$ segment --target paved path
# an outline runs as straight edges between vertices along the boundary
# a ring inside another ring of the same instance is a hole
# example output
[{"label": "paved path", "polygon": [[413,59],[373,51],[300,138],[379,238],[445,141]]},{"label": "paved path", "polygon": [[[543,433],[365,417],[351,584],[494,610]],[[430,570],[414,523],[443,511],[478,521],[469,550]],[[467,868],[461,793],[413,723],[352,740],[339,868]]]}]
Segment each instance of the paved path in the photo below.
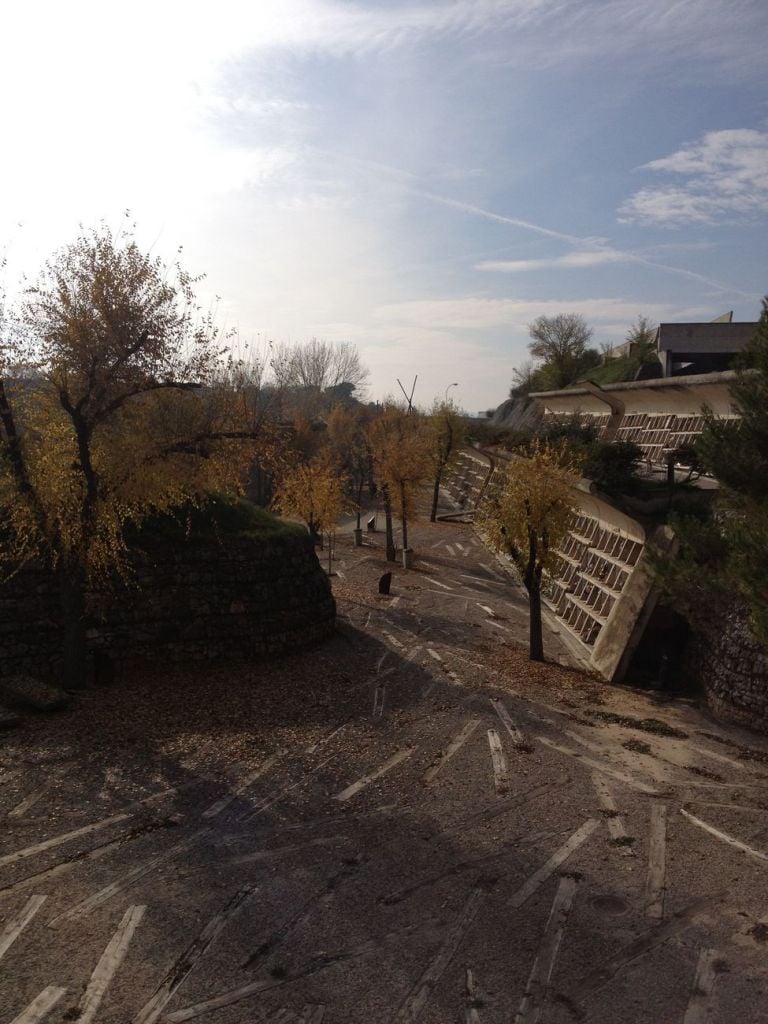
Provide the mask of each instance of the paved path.
[{"label": "paved path", "polygon": [[92,692],[55,717],[5,736],[0,760],[0,1022],[89,1021],[119,1024],[198,1020],[212,1024],[416,1022],[685,1024],[768,1021],[768,742],[714,723],[688,703],[655,703],[646,695],[604,686],[558,666],[569,654],[550,630],[545,641],[554,666],[531,668],[517,646],[526,636],[525,599],[465,525],[416,527],[417,569],[396,572],[390,597],[379,598],[374,584],[384,567],[380,546],[356,549],[343,537],[337,546],[339,636],[319,650],[246,672],[235,666],[200,667],[191,683],[159,666],[150,682]]}]

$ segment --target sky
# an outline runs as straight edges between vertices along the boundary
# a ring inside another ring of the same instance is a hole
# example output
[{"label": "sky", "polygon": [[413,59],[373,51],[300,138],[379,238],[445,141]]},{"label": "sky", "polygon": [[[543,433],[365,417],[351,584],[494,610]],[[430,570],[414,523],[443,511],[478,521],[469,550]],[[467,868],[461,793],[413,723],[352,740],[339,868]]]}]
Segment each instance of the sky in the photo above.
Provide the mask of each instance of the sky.
[{"label": "sky", "polygon": [[103,2],[12,0],[4,10],[0,49],[0,253],[7,259],[1,282],[12,296],[22,273],[32,278],[49,254],[101,220],[117,230],[129,212],[143,246],[172,261],[181,246],[185,269],[206,275],[197,288],[204,306],[215,306],[219,323],[259,349],[269,340],[299,342],[315,337],[356,344],[371,373],[368,398],[399,395],[398,377],[424,406],[447,393],[471,413],[494,407],[507,397],[514,368],[527,360],[528,325],[541,314],[580,313],[594,330],[594,343],[620,343],[640,314],[654,322],[709,320],[732,309],[736,320],[756,320],[768,285],[768,72],[764,49],[768,20],[766,0],[415,0],[256,0]]}]

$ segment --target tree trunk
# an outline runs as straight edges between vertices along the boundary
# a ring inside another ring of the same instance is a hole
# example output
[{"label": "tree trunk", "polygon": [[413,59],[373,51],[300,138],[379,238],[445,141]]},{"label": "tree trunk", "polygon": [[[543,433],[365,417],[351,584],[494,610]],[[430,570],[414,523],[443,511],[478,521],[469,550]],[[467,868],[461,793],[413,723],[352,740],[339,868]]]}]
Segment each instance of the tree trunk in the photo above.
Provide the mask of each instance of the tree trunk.
[{"label": "tree trunk", "polygon": [[364,477],[361,473],[358,483],[356,506],[357,504],[356,523],[356,529],[361,530],[361,507],[362,493],[365,481]]},{"label": "tree trunk", "polygon": [[439,494],[442,472],[442,466],[437,471],[434,485],[432,503],[430,518],[430,522],[435,522],[439,498]]},{"label": "tree trunk", "polygon": [[83,689],[87,683],[87,662],[85,600],[85,576],[80,567],[65,563],[59,569],[59,589],[63,631],[63,675],[62,682],[65,689]]},{"label": "tree trunk", "polygon": [[544,661],[544,655],[542,625],[541,595],[539,583],[535,581],[529,592],[529,660],[540,662]]},{"label": "tree trunk", "polygon": [[407,516],[406,511],[406,499],[404,486],[401,485],[400,490],[400,506],[402,527],[403,549],[408,550]]},{"label": "tree trunk", "polygon": [[523,577],[523,581],[529,596],[529,661],[544,661],[544,655],[542,625],[541,598],[541,568],[537,567],[538,539],[536,532],[529,528],[528,532],[529,546],[528,559]]},{"label": "tree trunk", "polygon": [[385,514],[386,538],[386,557],[387,561],[396,561],[396,552],[393,533],[391,504],[389,492],[389,488],[385,487],[383,489]]}]

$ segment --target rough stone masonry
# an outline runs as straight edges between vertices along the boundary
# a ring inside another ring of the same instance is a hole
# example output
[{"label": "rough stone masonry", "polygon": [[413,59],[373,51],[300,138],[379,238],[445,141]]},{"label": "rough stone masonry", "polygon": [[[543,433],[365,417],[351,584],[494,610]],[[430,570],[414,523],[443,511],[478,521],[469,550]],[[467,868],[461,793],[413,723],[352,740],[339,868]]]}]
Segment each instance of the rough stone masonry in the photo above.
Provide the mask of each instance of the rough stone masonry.
[{"label": "rough stone masonry", "polygon": [[756,638],[750,628],[748,610],[742,605],[734,604],[718,618],[709,617],[706,630],[701,628],[694,631],[687,649],[684,668],[687,674],[702,686],[708,704],[719,717],[760,731],[768,733],[768,651]]},{"label": "rough stone masonry", "polygon": [[[266,656],[319,642],[334,630],[335,605],[328,579],[319,564],[310,539],[297,534],[271,538],[268,542],[244,538],[227,539],[226,545],[199,541],[181,546],[154,546],[132,557],[133,583],[118,586],[112,591],[91,593],[88,644],[92,651],[105,650],[115,662],[136,657],[163,657],[174,661]],[[56,581],[40,567],[28,567],[0,586],[0,677],[22,672],[50,676],[55,673],[61,650],[61,631]]]}]

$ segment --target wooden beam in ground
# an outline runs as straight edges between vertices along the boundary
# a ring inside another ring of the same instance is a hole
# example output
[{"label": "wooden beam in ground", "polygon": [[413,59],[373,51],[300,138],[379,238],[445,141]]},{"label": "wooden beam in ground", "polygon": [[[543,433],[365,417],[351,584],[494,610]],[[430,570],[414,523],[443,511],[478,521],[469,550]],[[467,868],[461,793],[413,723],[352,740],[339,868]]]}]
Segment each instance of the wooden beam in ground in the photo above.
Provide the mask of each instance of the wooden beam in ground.
[{"label": "wooden beam in ground", "polygon": [[110,940],[94,970],[78,1007],[79,1015],[77,1019],[78,1024],[91,1024],[95,1017],[108,987],[126,955],[131,939],[147,908],[142,905],[133,905],[128,908],[114,934]]},{"label": "wooden beam in ground", "polygon": [[500,699],[491,698],[491,703],[495,710],[498,716],[511,738],[513,743],[517,747],[523,747],[526,743],[524,735],[517,725],[511,717],[507,708]]},{"label": "wooden beam in ground", "polygon": [[477,1006],[479,1000],[479,990],[476,978],[472,970],[467,967],[465,977],[465,989],[464,1024],[482,1024]]},{"label": "wooden beam in ground", "polygon": [[[72,870],[80,863],[102,858],[125,843],[145,835],[152,831],[152,827],[140,826],[119,834],[113,839],[91,848],[80,851],[67,861],[60,862],[42,871],[26,876],[4,886],[0,886],[0,894],[20,891],[37,885]],[[164,827],[166,822],[158,822],[155,827]]]},{"label": "wooden beam in ground", "polygon": [[[487,854],[456,863],[450,868],[428,876],[403,888],[388,893],[379,897],[379,901],[385,905],[391,905],[407,898],[423,888],[433,885],[449,877],[457,875],[473,869],[479,865],[503,858],[519,851],[520,847],[517,842],[513,845],[496,849],[493,853]],[[541,833],[535,838],[542,838]]]},{"label": "wooden beam in ground", "polygon": [[577,880],[568,876],[563,876],[560,880],[552,905],[546,927],[530,973],[514,1024],[539,1024],[546,1005],[551,978],[577,887]]},{"label": "wooden beam in ground", "polygon": [[425,785],[430,785],[435,779],[445,765],[461,748],[465,744],[480,723],[481,719],[470,719],[462,728],[449,743],[445,751],[429,768],[425,773],[422,780]]},{"label": "wooden beam in ground", "polygon": [[317,1005],[307,1004],[302,1008],[302,1013],[299,1019],[299,1024],[322,1024],[325,1014],[325,1005]]},{"label": "wooden beam in ground", "polygon": [[21,817],[53,787],[60,781],[61,771],[57,771],[52,773],[48,779],[30,793],[17,805],[10,810],[7,816],[10,818],[16,818]]},{"label": "wooden beam in ground", "polygon": [[755,849],[736,839],[728,834],[723,832],[687,811],[681,808],[680,813],[688,820],[697,827],[702,829],[721,841],[738,849],[755,858],[764,862],[768,862],[768,854]]},{"label": "wooden beam in ground", "polygon": [[127,819],[130,815],[125,813],[121,813],[69,832],[51,838],[33,845],[0,857],[0,867],[15,863],[63,844],[79,837],[110,826]]},{"label": "wooden beam in ground", "polygon": [[247,886],[239,891],[227,905],[209,921],[200,933],[185,950],[169,970],[154,993],[141,1009],[133,1020],[133,1024],[155,1024],[160,1018],[166,1006],[186,980],[215,941],[227,923],[248,898],[257,890],[257,886]]},{"label": "wooden beam in ground", "polygon": [[458,919],[449,930],[437,954],[428,965],[391,1020],[391,1024],[411,1024],[418,1020],[438,982],[454,955],[475,918],[486,894],[481,888],[474,888],[470,894]]},{"label": "wooden beam in ground", "polygon": [[429,582],[442,588],[451,592],[454,588],[448,585],[443,583],[432,577],[428,577]]},{"label": "wooden beam in ground", "polygon": [[499,735],[495,730],[488,730],[488,738],[494,775],[494,782],[496,791],[498,795],[503,795],[509,792],[509,773],[506,759]]},{"label": "wooden beam in ground", "polygon": [[145,876],[165,862],[180,854],[192,846],[210,831],[210,826],[196,832],[158,855],[137,865],[94,894],[85,898],[68,910],[63,912],[49,922],[47,926],[56,928],[62,921],[75,920],[88,914],[131,885],[140,878]]},{"label": "wooden beam in ground", "polygon": [[621,970],[645,954],[691,926],[698,915],[712,908],[720,898],[719,894],[697,899],[666,920],[654,926],[619,949],[615,955],[585,977],[576,989],[575,996],[578,1001],[603,988]]},{"label": "wooden beam in ground", "polygon": [[9,1024],[39,1024],[53,1008],[67,991],[64,987],[48,986],[18,1015]]},{"label": "wooden beam in ground", "polygon": [[711,1011],[711,998],[717,974],[716,966],[718,957],[717,949],[702,949],[699,957],[687,1008],[682,1024],[705,1024],[712,1020]]},{"label": "wooden beam in ground", "polygon": [[27,902],[18,914],[8,921],[0,936],[0,960],[4,956],[47,899],[47,895],[34,895]]},{"label": "wooden beam in ground", "polygon": [[625,856],[637,856],[630,842],[621,816],[606,780],[599,772],[592,772],[592,781],[602,810],[605,814],[609,833],[614,844],[619,853]]},{"label": "wooden beam in ground", "polygon": [[206,820],[217,816],[233,801],[255,782],[259,778],[266,774],[280,759],[283,755],[282,751],[269,758],[259,768],[245,776],[228,792],[207,808],[201,816]]},{"label": "wooden beam in ground", "polygon": [[416,747],[409,747],[399,751],[388,760],[378,769],[372,773],[364,776],[344,789],[335,796],[336,801],[345,802],[369,785],[372,782],[381,777],[408,758],[414,751]]},{"label": "wooden beam in ground", "polygon": [[608,765],[603,762],[599,762],[567,747],[558,744],[541,735],[536,738],[546,746],[574,759],[580,762],[586,766],[618,780],[638,791],[653,796],[662,796],[661,792],[655,788],[639,781],[633,777]]},{"label": "wooden beam in ground", "polygon": [[517,908],[523,905],[527,900],[589,837],[600,823],[597,819],[588,819],[585,823],[578,829],[571,836],[523,885],[513,896],[509,902],[511,906]]},{"label": "wooden beam in ground", "polygon": [[646,899],[646,914],[650,917],[660,919],[664,917],[664,904],[666,888],[666,836],[667,808],[665,804],[654,801],[651,806],[651,815],[649,845],[649,859],[645,893]]},{"label": "wooden beam in ground", "polygon": [[313,838],[305,842],[277,848],[256,851],[232,858],[228,863],[239,864],[264,861],[276,858],[281,858],[295,852],[304,850],[308,848],[315,848],[325,846],[332,846],[351,841],[349,836],[340,834],[330,836]]},{"label": "wooden beam in ground", "polygon": [[163,1020],[169,1024],[181,1024],[208,1014],[213,1010],[232,1005],[245,1000],[257,994],[293,983],[348,961],[395,946],[401,947],[404,935],[411,934],[416,930],[415,925],[389,933],[380,939],[367,940],[355,947],[330,955],[326,953],[317,954],[307,966],[276,980],[272,975],[267,975],[203,1001],[166,1014]]},{"label": "wooden beam in ground", "polygon": [[328,742],[348,725],[348,722],[343,722],[334,728],[324,736],[306,749],[305,753],[310,754],[315,752],[320,747]]},{"label": "wooden beam in ground", "polygon": [[280,800],[288,793],[306,784],[310,778],[338,756],[338,751],[326,758],[311,769],[295,782],[287,783],[257,803],[253,808],[248,810],[239,819],[243,824],[248,823],[262,814]]}]

